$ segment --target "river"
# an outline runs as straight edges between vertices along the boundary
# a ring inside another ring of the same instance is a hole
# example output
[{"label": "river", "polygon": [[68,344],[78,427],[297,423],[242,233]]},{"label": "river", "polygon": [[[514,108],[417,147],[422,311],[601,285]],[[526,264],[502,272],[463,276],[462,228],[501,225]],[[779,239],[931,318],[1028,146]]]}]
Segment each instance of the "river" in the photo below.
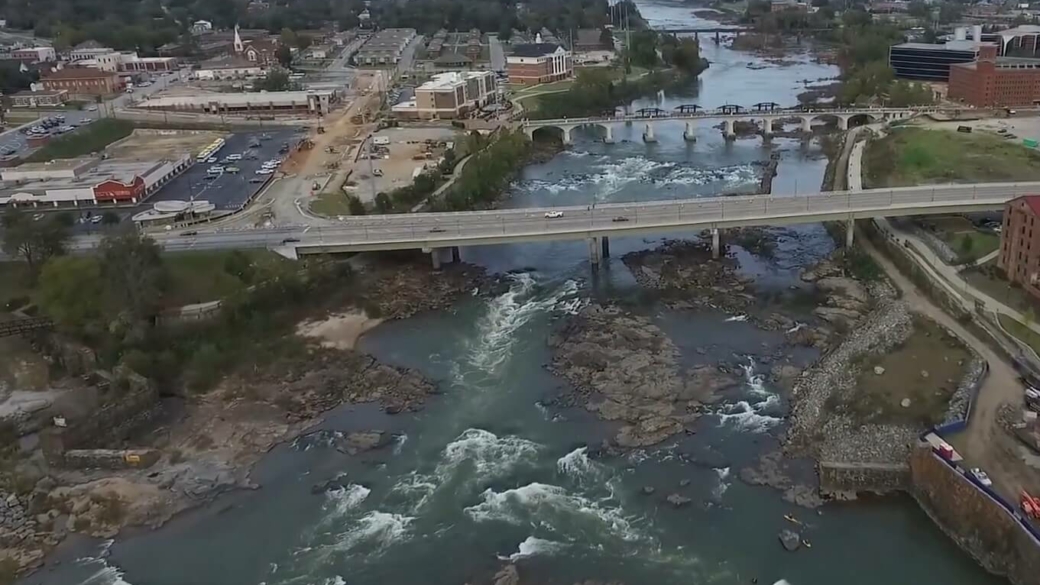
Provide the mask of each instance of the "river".
[{"label": "river", "polygon": [[[442,392],[418,416],[387,416],[370,407],[339,408],[321,426],[342,431],[380,428],[397,434],[393,448],[350,458],[311,440],[278,447],[258,465],[253,476],[263,489],[229,495],[214,505],[179,517],[160,530],[127,535],[117,541],[64,547],[65,561],[24,580],[24,584],[141,585],[456,585],[487,582],[508,558],[515,561],[525,582],[568,584],[587,579],[649,585],[771,583],[784,578],[793,585],[940,582],[950,585],[999,583],[962,554],[909,499],[898,497],[805,510],[784,502],[775,490],[741,484],[737,471],[777,444],[786,407],[776,389],[764,382],[757,356],[771,353],[783,338],[719,312],[674,313],[645,298],[619,258],[626,252],[656,246],[662,239],[622,238],[612,242],[612,257],[593,277],[584,243],[565,242],[464,249],[463,259],[499,272],[522,268],[506,295],[464,301],[455,309],[382,325],[363,339],[361,349],[393,364],[415,368],[437,381]],[[652,318],[677,344],[687,365],[734,359],[744,367],[745,385],[696,422],[697,434],[620,457],[589,458],[587,445],[597,445],[616,429],[579,410],[559,411],[543,406],[564,384],[543,369],[549,358],[545,340],[555,326],[592,298],[626,301],[632,310]],[[681,124],[657,127],[658,144],[643,145],[639,126],[616,129],[617,144],[605,145],[590,131],[576,133],[573,147],[548,162],[527,168],[511,190],[508,206],[588,204],[752,191],[758,178],[755,165],[777,152],[781,158],[774,193],[818,189],[827,162],[815,141],[746,139],[727,143],[713,127],[698,127],[696,143],[683,142]],[[639,102],[634,107],[774,102],[792,106],[803,81],[835,76],[835,69],[798,56],[793,65],[748,69],[760,59],[706,41],[702,53],[713,63],[695,88]],[[755,275],[758,291],[779,293],[799,286],[798,269],[828,254],[834,246],[820,225],[775,229],[780,243],[774,256],[765,260],[736,249],[742,271]],[[643,14],[653,25],[705,25],[682,3],[639,1]],[[803,534],[813,547],[788,554],[777,543],[788,513],[806,522]],[[345,473],[347,488],[313,495],[312,484]],[[662,499],[675,491],[693,500],[677,510]],[[806,364],[817,356],[807,352],[797,358]]]}]

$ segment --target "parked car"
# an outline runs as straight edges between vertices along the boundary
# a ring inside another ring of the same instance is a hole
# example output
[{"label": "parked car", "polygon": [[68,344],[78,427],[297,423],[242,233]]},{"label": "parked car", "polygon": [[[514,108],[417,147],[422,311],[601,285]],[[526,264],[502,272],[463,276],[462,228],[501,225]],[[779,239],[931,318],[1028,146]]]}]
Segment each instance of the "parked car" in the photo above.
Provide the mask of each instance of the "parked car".
[{"label": "parked car", "polygon": [[990,488],[993,484],[991,480],[985,472],[979,468],[972,468],[970,472],[982,485]]},{"label": "parked car", "polygon": [[209,157],[207,160],[206,158],[206,162],[210,164],[213,164],[218,162],[218,158],[216,157]]},{"label": "parked car", "polygon": [[240,168],[236,166],[229,166],[224,168],[224,171],[231,174],[236,174],[240,172]]},{"label": "parked car", "polygon": [[266,168],[262,168],[254,172],[257,175],[270,175],[274,173],[274,170]]},{"label": "parked car", "polygon": [[90,220],[91,224],[97,224],[101,223],[102,219],[103,219],[101,215],[94,215]]}]

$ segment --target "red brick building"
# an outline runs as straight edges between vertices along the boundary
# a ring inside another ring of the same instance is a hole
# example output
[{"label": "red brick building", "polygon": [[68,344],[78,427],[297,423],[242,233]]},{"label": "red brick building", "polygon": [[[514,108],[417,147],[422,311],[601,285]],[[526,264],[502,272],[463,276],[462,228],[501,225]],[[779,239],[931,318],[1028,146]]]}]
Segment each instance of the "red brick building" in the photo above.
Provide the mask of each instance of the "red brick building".
[{"label": "red brick building", "polygon": [[573,67],[571,53],[559,45],[551,43],[534,43],[515,45],[512,54],[507,56],[507,67],[509,82],[514,84],[533,85],[551,82],[568,78],[573,74]]},{"label": "red brick building", "polygon": [[44,90],[53,91],[67,90],[70,95],[108,95],[123,90],[124,84],[117,73],[91,68],[68,67],[43,74],[41,80]]},{"label": "red brick building", "polygon": [[984,45],[980,47],[977,61],[973,62],[954,64],[950,66],[948,97],[978,107],[1029,106],[1040,103],[1040,59],[1013,57],[998,57],[996,45]]},{"label": "red brick building", "polygon": [[1040,195],[1017,197],[1005,205],[998,262],[998,266],[1005,271],[1007,278],[1010,282],[1020,284],[1023,290],[1040,299],[1040,219]]}]

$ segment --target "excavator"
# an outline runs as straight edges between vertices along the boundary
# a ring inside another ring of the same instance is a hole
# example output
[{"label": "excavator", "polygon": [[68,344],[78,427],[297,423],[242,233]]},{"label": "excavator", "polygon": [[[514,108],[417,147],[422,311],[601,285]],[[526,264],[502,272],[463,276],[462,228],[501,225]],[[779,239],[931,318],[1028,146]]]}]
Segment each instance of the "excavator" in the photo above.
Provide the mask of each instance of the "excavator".
[{"label": "excavator", "polygon": [[1040,520],[1040,498],[1031,495],[1027,492],[1023,490],[1021,493],[1021,506],[1024,513],[1031,518]]}]

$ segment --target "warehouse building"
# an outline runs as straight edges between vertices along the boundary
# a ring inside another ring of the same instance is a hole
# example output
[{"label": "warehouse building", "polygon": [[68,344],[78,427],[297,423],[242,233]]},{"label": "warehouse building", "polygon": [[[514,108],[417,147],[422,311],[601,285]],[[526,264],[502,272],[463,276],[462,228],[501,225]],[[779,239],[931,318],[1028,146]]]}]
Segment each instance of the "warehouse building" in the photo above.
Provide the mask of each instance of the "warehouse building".
[{"label": "warehouse building", "polygon": [[371,36],[353,57],[355,65],[368,66],[394,65],[398,63],[402,54],[407,47],[417,36],[415,29],[407,28],[392,28],[382,30]]},{"label": "warehouse building", "polygon": [[990,45],[982,48],[978,61],[952,65],[949,80],[948,98],[979,107],[1033,106],[1040,103],[1040,59],[1015,57],[998,57],[996,45]]},{"label": "warehouse building", "polygon": [[70,207],[105,204],[135,204],[145,199],[193,163],[193,158],[187,153],[175,159],[139,162],[114,161],[91,158],[83,158],[22,165],[0,171],[0,205]]},{"label": "warehouse building", "polygon": [[198,95],[154,97],[140,103],[136,107],[161,110],[231,115],[238,114],[303,114],[326,115],[341,97],[337,90],[305,90],[301,91],[232,93],[209,93]]}]

